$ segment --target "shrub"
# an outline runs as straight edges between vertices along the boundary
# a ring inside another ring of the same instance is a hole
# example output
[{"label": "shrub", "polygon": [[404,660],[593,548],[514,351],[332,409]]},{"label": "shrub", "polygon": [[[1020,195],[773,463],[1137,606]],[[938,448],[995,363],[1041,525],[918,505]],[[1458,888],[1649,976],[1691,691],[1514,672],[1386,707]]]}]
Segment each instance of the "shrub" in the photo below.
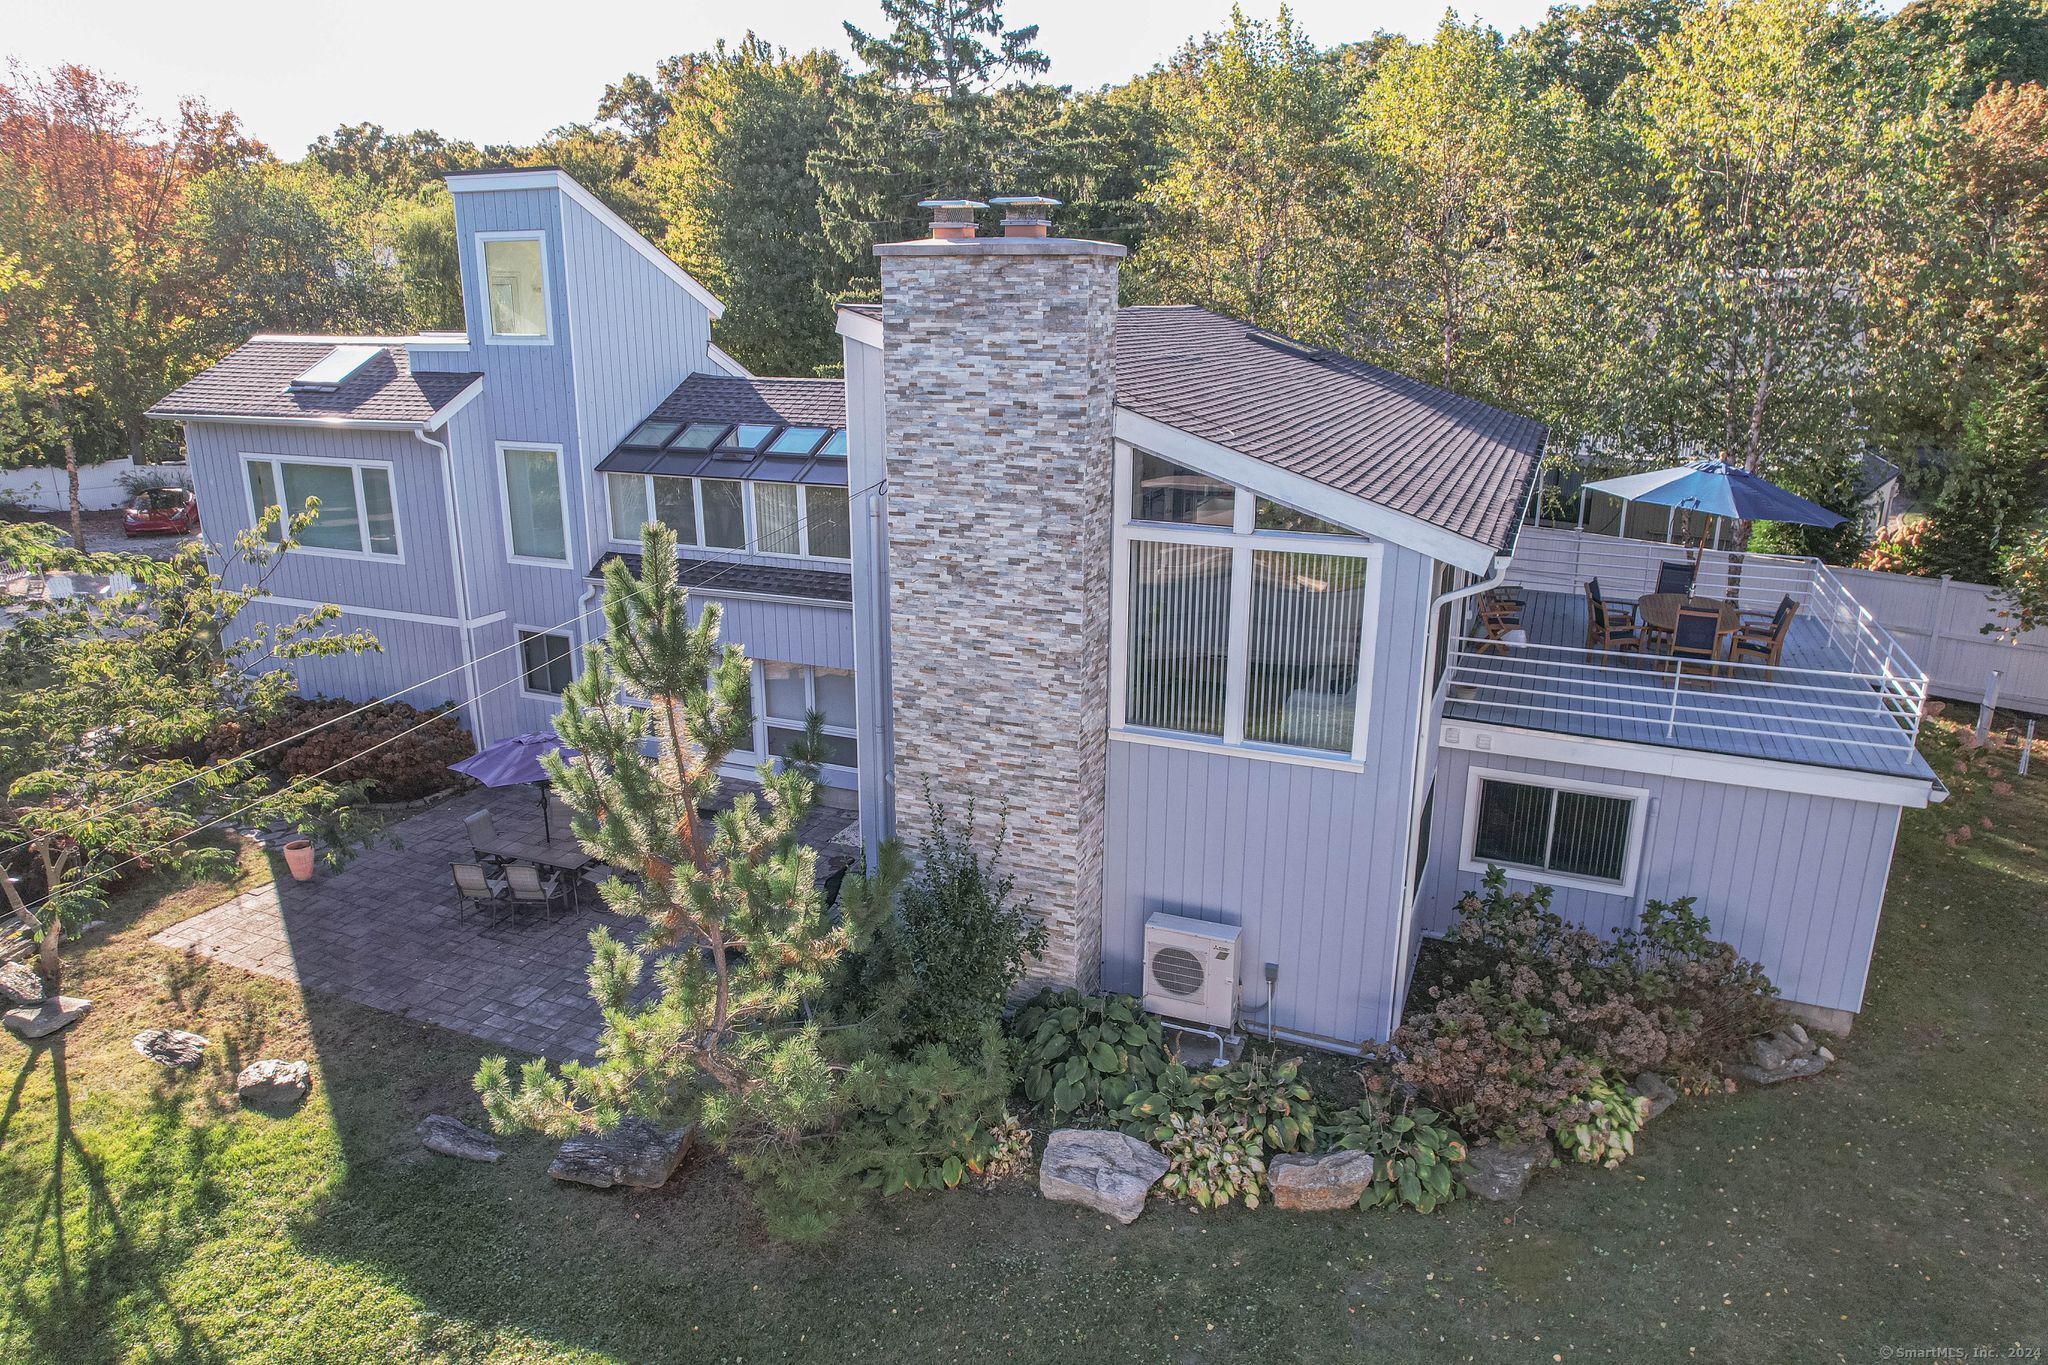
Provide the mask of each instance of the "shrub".
[{"label": "shrub", "polygon": [[1436,1110],[1368,1094],[1358,1107],[1332,1115],[1326,1128],[1332,1150],[1361,1150],[1373,1156],[1372,1182],[1359,1201],[1362,1208],[1410,1207],[1424,1214],[1463,1195],[1463,1186],[1455,1168],[1466,1159],[1466,1147],[1457,1132]]},{"label": "shrub", "polygon": [[330,782],[363,784],[371,799],[390,802],[414,800],[452,787],[456,779],[447,766],[475,753],[474,742],[450,707],[425,712],[403,702],[378,702],[343,721],[327,723],[356,710],[360,704],[338,699],[290,698],[275,715],[256,722],[231,722],[216,728],[206,741],[207,758],[216,760],[265,749],[256,762],[287,780],[325,772]]},{"label": "shrub", "polygon": [[1662,1069],[1688,1093],[1703,1093],[1716,1088],[1725,1064],[1737,1054],[1748,1039],[1774,1027],[1778,1017],[1777,992],[1760,965],[1742,958],[1731,945],[1711,940],[1709,920],[1694,912],[1692,896],[1669,902],[1648,900],[1637,929],[1618,936],[1619,953],[1635,972],[1632,988],[1674,1022],[1668,1030],[1670,1044]]},{"label": "shrub", "polygon": [[1258,1135],[1264,1148],[1278,1153],[1313,1150],[1317,1109],[1309,1086],[1300,1079],[1301,1061],[1298,1057],[1276,1061],[1248,1053],[1239,1063],[1225,1069],[1194,1072],[1175,1062],[1166,1068],[1152,1087],[1134,1090],[1114,1116],[1128,1131],[1159,1141],[1166,1135],[1165,1120],[1174,1113],[1218,1115]]},{"label": "shrub", "polygon": [[1604,1079],[1593,1084],[1584,1095],[1573,1096],[1557,1129],[1558,1145],[1582,1163],[1615,1167],[1634,1153],[1634,1136],[1647,1120],[1651,1101],[1630,1092],[1618,1083]]},{"label": "shrub", "polygon": [[1165,1120],[1157,1143],[1171,1164],[1159,1184],[1168,1195],[1190,1199],[1205,1209],[1226,1205],[1241,1198],[1248,1209],[1258,1208],[1265,1169],[1262,1139],[1251,1126],[1223,1112],[1191,1113],[1173,1112]]},{"label": "shrub", "polygon": [[999,1165],[1015,1166],[1019,1133],[1027,1155],[1030,1137],[1002,1107],[1012,1081],[999,1033],[974,1049],[974,1060],[961,1060],[942,1044],[925,1044],[907,1059],[873,1059],[848,1070],[844,1097],[852,1109],[840,1142],[849,1169],[864,1187],[886,1193],[957,1186],[969,1175],[987,1173]]},{"label": "shrub", "polygon": [[1170,1065],[1160,1024],[1129,995],[1087,995],[1071,990],[1057,992],[1042,991],[1017,1016],[1013,1028],[1024,1095],[1056,1121],[1117,1114],[1135,1092],[1156,1090]]},{"label": "shrub", "polygon": [[1431,1007],[1405,1021],[1394,1037],[1393,1076],[1454,1115],[1465,1130],[1482,1132],[1506,1141],[1536,1140],[1546,1135],[1572,1096],[1588,1089],[1602,1074],[1597,1064],[1570,1051],[1551,1029],[1551,1014],[1529,998],[1487,980],[1453,991],[1431,987]]}]

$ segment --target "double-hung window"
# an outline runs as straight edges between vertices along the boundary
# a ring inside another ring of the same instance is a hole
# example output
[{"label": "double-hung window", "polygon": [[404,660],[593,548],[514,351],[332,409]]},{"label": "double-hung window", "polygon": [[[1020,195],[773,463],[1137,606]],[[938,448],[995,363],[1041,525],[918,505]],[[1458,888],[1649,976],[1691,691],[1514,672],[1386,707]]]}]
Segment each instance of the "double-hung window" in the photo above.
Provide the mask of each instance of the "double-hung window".
[{"label": "double-hung window", "polygon": [[573,678],[572,643],[567,635],[520,630],[517,634],[521,659],[523,689],[531,693],[560,696]]},{"label": "double-hung window", "polygon": [[259,455],[244,455],[253,524],[270,508],[280,509],[267,534],[274,542],[284,539],[290,518],[303,512],[309,499],[318,499],[316,516],[297,536],[296,544],[304,548],[325,553],[398,559],[402,555],[389,466],[291,459]]},{"label": "double-hung window", "polygon": [[1362,759],[1380,547],[1354,532],[1257,496],[1247,489],[1141,451],[1121,460],[1117,541],[1119,659],[1113,701],[1113,726],[1129,738],[1185,739],[1349,761]]},{"label": "double-hung window", "polygon": [[504,526],[509,556],[516,561],[566,562],[568,558],[566,499],[560,447],[499,444],[504,490]]},{"label": "double-hung window", "polygon": [[802,737],[809,712],[821,712],[826,765],[854,769],[857,763],[854,675],[847,670],[771,661],[759,664],[761,684],[756,692],[767,752],[778,757],[786,756],[791,745]]},{"label": "double-hung window", "polygon": [[1648,793],[1642,789],[1540,779],[1518,774],[1474,768],[1469,778],[1463,867],[1478,873],[1497,865],[1525,879],[1619,894],[1631,893]]},{"label": "double-hung window", "polygon": [[546,262],[544,237],[537,233],[490,233],[478,235],[479,257],[486,298],[487,340],[494,343],[544,343],[550,339]]}]

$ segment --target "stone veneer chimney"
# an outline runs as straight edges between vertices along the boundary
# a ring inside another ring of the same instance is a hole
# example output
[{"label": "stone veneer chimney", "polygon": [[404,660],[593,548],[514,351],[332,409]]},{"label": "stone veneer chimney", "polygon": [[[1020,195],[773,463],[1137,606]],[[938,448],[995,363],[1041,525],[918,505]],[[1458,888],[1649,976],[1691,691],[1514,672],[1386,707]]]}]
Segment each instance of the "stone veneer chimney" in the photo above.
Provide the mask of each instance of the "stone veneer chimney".
[{"label": "stone veneer chimney", "polygon": [[[884,446],[887,468],[895,791],[899,833],[912,850],[928,825],[925,789],[959,822],[971,798],[984,850],[1006,805],[1010,833],[1002,863],[1050,929],[1050,946],[1031,977],[1092,989],[1099,980],[1102,944],[1114,382],[1113,349],[1121,245],[1044,236],[948,237],[876,246],[882,277]],[[1017,218],[1051,206],[1034,199]]]}]

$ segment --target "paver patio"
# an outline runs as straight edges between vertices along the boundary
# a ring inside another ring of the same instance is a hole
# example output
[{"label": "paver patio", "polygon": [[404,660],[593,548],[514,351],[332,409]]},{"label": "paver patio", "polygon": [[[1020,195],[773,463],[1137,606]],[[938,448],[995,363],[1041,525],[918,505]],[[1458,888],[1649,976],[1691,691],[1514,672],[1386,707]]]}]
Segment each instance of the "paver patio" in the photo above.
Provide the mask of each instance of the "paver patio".
[{"label": "paver patio", "polygon": [[[472,857],[463,817],[487,807],[501,837],[539,839],[540,808],[531,788],[474,791],[448,799],[389,828],[386,837],[338,871],[319,870],[310,882],[281,881],[247,892],[155,935],[151,942],[399,1015],[440,1025],[503,1046],[560,1060],[591,1058],[602,1020],[587,991],[588,935],[599,923],[630,939],[636,925],[602,909],[597,893],[582,882],[577,908],[570,914],[475,912],[463,906],[451,883],[449,864]],[[858,855],[841,836],[854,825],[853,812],[820,807],[807,818],[801,838],[819,852],[820,875],[830,876]]]}]

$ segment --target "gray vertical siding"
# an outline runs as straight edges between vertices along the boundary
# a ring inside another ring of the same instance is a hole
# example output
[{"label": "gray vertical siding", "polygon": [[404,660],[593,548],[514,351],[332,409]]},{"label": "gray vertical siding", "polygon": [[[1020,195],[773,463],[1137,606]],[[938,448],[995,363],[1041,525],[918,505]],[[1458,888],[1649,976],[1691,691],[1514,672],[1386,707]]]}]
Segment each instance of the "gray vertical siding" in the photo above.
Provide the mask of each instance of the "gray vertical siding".
[{"label": "gray vertical siding", "polygon": [[883,484],[887,467],[883,433],[882,352],[848,337],[844,342],[849,449],[849,468],[855,661],[860,753],[860,817],[864,850],[872,861],[880,842],[895,832],[891,687],[887,494]]},{"label": "gray vertical siding", "polygon": [[1144,919],[1161,910],[1244,929],[1239,982],[1247,1008],[1264,1002],[1263,963],[1280,964],[1274,1020],[1280,1030],[1350,1045],[1387,1036],[1395,1004],[1406,861],[1431,560],[1390,544],[1381,562],[1377,640],[1365,767],[1355,772],[1113,739],[1110,746],[1103,979],[1108,988],[1135,991],[1141,987]]},{"label": "gray vertical siding", "polygon": [[1453,924],[1456,899],[1480,884],[1480,874],[1461,871],[1467,775],[1473,766],[1645,789],[1654,803],[1646,824],[1637,885],[1630,896],[1558,888],[1551,903],[1557,912],[1598,932],[1610,933],[1635,923],[1646,899],[1672,900],[1692,894],[1719,938],[1761,963],[1786,999],[1837,1009],[1859,1010],[1900,818],[1899,807],[1837,798],[1443,749],[1439,753],[1436,821],[1419,913],[1425,931],[1440,932]]},{"label": "gray vertical siding", "polygon": [[741,645],[751,659],[790,662],[837,669],[855,668],[853,613],[847,608],[745,598],[724,597],[714,593],[692,593],[693,619],[700,617],[706,600],[717,600],[721,607],[721,641]]},{"label": "gray vertical siding", "polygon": [[[301,695],[342,698],[353,701],[385,700],[402,701],[424,709],[462,700],[464,693],[460,639],[455,628],[345,612],[326,629],[333,631],[369,631],[381,648],[360,653],[288,661],[275,665],[292,672]],[[244,624],[284,625],[300,614],[300,610],[258,600],[244,609]]]}]

